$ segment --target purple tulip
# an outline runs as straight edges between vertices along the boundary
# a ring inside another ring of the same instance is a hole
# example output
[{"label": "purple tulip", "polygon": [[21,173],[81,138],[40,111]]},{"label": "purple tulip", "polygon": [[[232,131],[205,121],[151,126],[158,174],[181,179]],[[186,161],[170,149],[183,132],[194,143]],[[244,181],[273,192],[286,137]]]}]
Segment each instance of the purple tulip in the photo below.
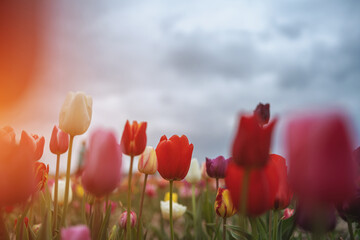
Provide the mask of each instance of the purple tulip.
[{"label": "purple tulip", "polygon": [[226,159],[222,156],[218,156],[217,158],[213,159],[206,158],[206,170],[209,177],[214,178],[225,178],[225,173],[228,163],[231,158]]},{"label": "purple tulip", "polygon": [[270,104],[265,104],[259,103],[254,111],[254,114],[257,118],[260,126],[267,124],[269,122],[270,116]]},{"label": "purple tulip", "polygon": [[74,226],[66,228],[63,228],[61,231],[61,239],[64,240],[91,240],[89,228],[85,225],[77,225],[79,226]]}]

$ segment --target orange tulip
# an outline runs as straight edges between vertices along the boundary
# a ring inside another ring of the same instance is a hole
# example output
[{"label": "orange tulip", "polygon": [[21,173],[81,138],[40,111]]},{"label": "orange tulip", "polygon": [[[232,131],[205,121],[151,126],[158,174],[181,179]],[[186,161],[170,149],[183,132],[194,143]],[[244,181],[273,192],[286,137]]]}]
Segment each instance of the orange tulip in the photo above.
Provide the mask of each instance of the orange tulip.
[{"label": "orange tulip", "polygon": [[36,162],[35,163],[35,167],[36,185],[36,190],[39,191],[43,190],[47,182],[48,178],[49,169],[49,165],[45,165],[44,163],[38,161]]},{"label": "orange tulip", "polygon": [[142,154],[145,149],[147,141],[146,130],[147,126],[147,122],[142,122],[138,123],[137,121],[133,121],[132,125],[127,121],[124,129],[120,144],[122,149],[122,152],[127,155],[132,156],[136,156]]},{"label": "orange tulip", "polygon": [[26,131],[22,131],[20,142],[20,144],[23,144],[31,148],[33,153],[32,152],[33,158],[35,161],[39,161],[43,154],[43,152],[45,142],[45,138],[43,137],[44,136],[40,137],[36,134],[33,134],[29,135]]}]

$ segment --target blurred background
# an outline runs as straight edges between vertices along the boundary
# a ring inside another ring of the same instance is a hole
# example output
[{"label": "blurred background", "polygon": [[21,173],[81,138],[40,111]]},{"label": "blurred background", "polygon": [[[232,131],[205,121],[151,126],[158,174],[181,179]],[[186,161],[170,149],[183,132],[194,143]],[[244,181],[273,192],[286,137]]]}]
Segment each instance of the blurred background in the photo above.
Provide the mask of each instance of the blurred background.
[{"label": "blurred background", "polygon": [[[240,113],[252,111],[259,102],[271,104],[271,116],[279,119],[272,148],[274,153],[284,154],[281,139],[287,117],[297,110],[331,108],[340,108],[347,112],[352,119],[355,142],[359,146],[360,124],[360,2],[355,0],[341,1],[324,0],[266,1],[245,0],[241,1],[147,1],[143,2],[123,1],[70,1],[42,2],[2,0],[0,7],[0,126],[10,125],[20,134],[21,130],[44,135],[47,140],[43,161],[51,164],[50,171],[54,173],[55,156],[49,153],[48,146],[53,125],[58,123],[58,114],[68,91],[83,91],[93,97],[93,118],[88,133],[75,139],[76,152],[82,140],[97,127],[105,127],[115,130],[120,139],[126,119],[148,122],[148,145],[156,146],[162,135],[185,134],[194,145],[193,156],[202,161],[207,157],[228,156]],[[123,170],[127,170],[128,160],[124,158]],[[63,156],[62,169],[65,169],[66,156]],[[78,155],[75,151],[74,168]]]}]

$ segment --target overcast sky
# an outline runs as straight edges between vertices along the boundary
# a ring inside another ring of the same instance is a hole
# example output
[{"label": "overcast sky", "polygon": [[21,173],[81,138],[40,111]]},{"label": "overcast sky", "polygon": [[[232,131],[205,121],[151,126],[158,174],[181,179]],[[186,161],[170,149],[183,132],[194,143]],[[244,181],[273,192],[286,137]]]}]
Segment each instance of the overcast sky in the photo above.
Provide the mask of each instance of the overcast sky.
[{"label": "overcast sky", "polygon": [[[44,134],[48,145],[52,126],[58,122],[58,113],[67,92],[81,90],[93,97],[93,118],[89,132],[99,126],[114,129],[119,139],[126,120],[148,121],[148,145],[156,146],[162,135],[185,134],[194,145],[193,156],[202,161],[207,157],[228,156],[240,112],[252,112],[259,102],[271,103],[271,116],[277,116],[280,120],[275,132],[273,149],[275,153],[284,153],[280,139],[288,114],[299,109],[336,107],[345,109],[352,118],[357,145],[359,145],[360,121],[360,1],[346,1],[209,1],[106,1],[57,1],[46,15],[46,37],[38,77],[41,81],[25,99],[23,104],[29,106],[16,114],[19,119],[32,119],[21,125],[18,119],[11,124],[29,131]],[[54,162],[53,156],[46,151],[44,162]],[[75,140],[78,144],[86,135]]]}]

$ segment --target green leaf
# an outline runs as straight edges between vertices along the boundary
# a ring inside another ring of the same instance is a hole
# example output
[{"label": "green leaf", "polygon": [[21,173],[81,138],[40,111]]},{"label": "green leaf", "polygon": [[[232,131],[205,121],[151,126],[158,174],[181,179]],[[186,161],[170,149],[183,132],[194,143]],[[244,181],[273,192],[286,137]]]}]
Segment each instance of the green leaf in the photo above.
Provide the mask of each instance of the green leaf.
[{"label": "green leaf", "polygon": [[106,213],[101,225],[100,230],[98,237],[98,239],[107,239],[107,231],[109,223],[110,216],[111,212],[111,207],[110,203],[107,209],[106,208]]},{"label": "green leaf", "polygon": [[50,239],[52,239],[52,230],[51,217],[50,210],[46,210],[45,212],[45,216],[44,216],[42,224],[40,228],[37,236],[37,240]]},{"label": "green leaf", "polygon": [[234,237],[236,239],[242,239],[253,240],[254,238],[250,234],[245,231],[241,227],[233,225],[227,224],[226,225],[227,231],[229,231],[233,238]]},{"label": "green leaf", "polygon": [[293,216],[287,219],[279,221],[278,230],[277,240],[289,240],[291,237],[296,227],[295,217],[293,214]]}]

